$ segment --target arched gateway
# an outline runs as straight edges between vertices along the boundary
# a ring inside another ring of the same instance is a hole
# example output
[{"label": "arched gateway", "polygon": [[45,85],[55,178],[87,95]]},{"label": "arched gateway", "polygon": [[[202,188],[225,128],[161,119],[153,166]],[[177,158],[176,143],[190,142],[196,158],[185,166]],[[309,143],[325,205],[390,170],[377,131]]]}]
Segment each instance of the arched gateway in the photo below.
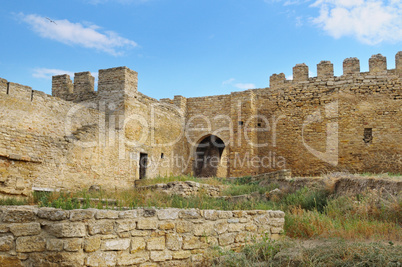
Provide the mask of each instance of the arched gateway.
[{"label": "arched gateway", "polygon": [[[218,176],[218,170],[224,168],[227,166],[222,166],[222,156],[225,148],[225,144],[222,139],[214,135],[210,135],[203,138],[199,143],[196,149],[195,159],[193,168],[194,176],[199,177],[209,177]],[[223,165],[225,165],[224,161]]]}]

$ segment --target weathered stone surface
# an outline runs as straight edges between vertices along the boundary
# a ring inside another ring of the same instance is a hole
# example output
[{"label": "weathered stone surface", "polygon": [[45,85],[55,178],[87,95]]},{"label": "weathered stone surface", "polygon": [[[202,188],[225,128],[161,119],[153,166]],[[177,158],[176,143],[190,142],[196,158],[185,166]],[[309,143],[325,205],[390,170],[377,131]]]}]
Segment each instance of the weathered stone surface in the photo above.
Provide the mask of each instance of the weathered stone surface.
[{"label": "weathered stone surface", "polygon": [[183,249],[196,249],[200,248],[201,245],[200,240],[198,237],[192,236],[185,236],[183,239]]},{"label": "weathered stone surface", "polygon": [[78,251],[82,248],[83,240],[84,239],[76,238],[71,238],[69,239],[65,239],[64,242],[64,250],[66,251],[73,252]]},{"label": "weathered stone surface", "polygon": [[178,219],[179,215],[180,209],[175,209],[172,208],[168,209],[163,209],[157,210],[157,216],[159,220],[174,220]]},{"label": "weathered stone surface", "polygon": [[3,223],[19,223],[30,222],[35,221],[36,217],[36,210],[31,207],[26,207],[23,206],[19,207],[12,207],[4,211],[2,219]]},{"label": "weathered stone surface", "polygon": [[158,221],[156,219],[152,218],[141,218],[143,219],[139,219],[137,225],[137,229],[142,230],[153,230],[157,229],[158,225]]},{"label": "weathered stone surface", "polygon": [[226,220],[221,220],[217,221],[214,225],[214,229],[217,234],[221,234],[226,232],[228,229],[228,224]]},{"label": "weathered stone surface", "polygon": [[23,224],[14,224],[10,225],[10,230],[14,235],[15,236],[20,236],[37,235],[40,233],[41,229],[41,228],[39,223],[27,223]]},{"label": "weathered stone surface", "polygon": [[69,211],[58,209],[53,208],[49,208],[43,207],[38,210],[38,217],[40,218],[49,220],[54,221],[58,221],[67,219],[70,216]]},{"label": "weathered stone surface", "polygon": [[114,225],[113,221],[107,220],[102,220],[100,221],[90,222],[88,225],[88,231],[90,235],[103,234],[101,235],[112,234],[114,230]]},{"label": "weathered stone surface", "polygon": [[78,253],[74,252],[49,252],[45,253],[41,252],[35,252],[33,253],[29,253],[29,263],[33,265],[30,266],[83,266],[85,258],[83,254]]},{"label": "weathered stone surface", "polygon": [[237,234],[231,233],[228,233],[220,235],[218,239],[219,239],[219,245],[222,246],[226,246],[234,243],[236,235]]},{"label": "weathered stone surface", "polygon": [[0,266],[20,267],[24,266],[19,258],[15,256],[0,255]]},{"label": "weathered stone surface", "polygon": [[228,231],[231,232],[238,232],[242,231],[245,227],[245,225],[238,223],[231,223],[229,224],[228,225]]},{"label": "weathered stone surface", "polygon": [[46,249],[49,251],[62,251],[64,247],[64,243],[62,239],[48,239],[46,242]]},{"label": "weathered stone surface", "polygon": [[159,225],[159,229],[162,230],[173,230],[175,227],[175,223],[170,221],[165,221],[167,222],[161,222]]},{"label": "weathered stone surface", "polygon": [[166,244],[165,244],[167,249],[174,251],[180,250],[182,248],[182,244],[183,240],[182,236],[176,233],[168,233],[166,236]]},{"label": "weathered stone surface", "polygon": [[0,237],[0,251],[8,251],[14,248],[14,237],[10,235],[8,235]]},{"label": "weathered stone surface", "polygon": [[19,252],[41,252],[45,250],[46,248],[46,241],[43,237],[37,236],[28,236],[26,237],[18,237],[16,240],[16,251]]},{"label": "weathered stone surface", "polygon": [[218,218],[221,219],[228,219],[233,217],[232,211],[217,211],[218,214]]},{"label": "weathered stone surface", "polygon": [[193,232],[195,236],[210,236],[215,234],[214,225],[214,223],[212,222],[205,222],[200,224],[194,225],[194,229]]},{"label": "weathered stone surface", "polygon": [[118,213],[119,218],[126,219],[131,219],[139,217],[140,215],[138,210],[129,210],[127,211],[122,211]]},{"label": "weathered stone surface", "polygon": [[165,237],[163,236],[159,237],[154,237],[150,238],[147,242],[147,250],[151,250],[149,251],[156,250],[164,250],[165,248]]},{"label": "weathered stone surface", "polygon": [[5,233],[10,232],[10,228],[9,225],[1,224],[0,225],[0,233]]},{"label": "weathered stone surface", "polygon": [[173,252],[172,254],[172,258],[175,259],[185,259],[190,258],[192,254],[191,253],[190,251],[176,251],[178,252]]},{"label": "weathered stone surface", "polygon": [[134,230],[130,232],[132,236],[142,236],[140,237],[149,236],[151,233],[151,231],[141,230]]},{"label": "weathered stone surface", "polygon": [[193,231],[193,227],[194,227],[193,223],[189,222],[190,221],[186,221],[182,220],[184,221],[178,221],[176,224],[176,232],[179,233],[187,233]]},{"label": "weathered stone surface", "polygon": [[96,210],[92,209],[85,209],[81,210],[74,210],[70,211],[70,221],[81,221],[86,220],[93,219],[95,214]]},{"label": "weathered stone surface", "polygon": [[117,262],[117,253],[113,251],[96,251],[98,252],[91,253],[88,255],[85,261],[86,265],[93,267],[102,266],[115,266]]},{"label": "weathered stone surface", "polygon": [[131,239],[131,244],[130,253],[135,253],[144,250],[146,247],[145,239],[142,237],[135,237]]},{"label": "weathered stone surface", "polygon": [[103,240],[101,244],[101,249],[103,250],[110,251],[114,251],[125,250],[129,248],[131,241],[130,239],[110,239],[108,240]]},{"label": "weathered stone surface", "polygon": [[97,210],[95,216],[96,219],[115,219],[119,218],[119,213],[118,211],[110,210]]},{"label": "weathered stone surface", "polygon": [[199,210],[193,209],[189,210],[184,210],[180,211],[179,216],[182,219],[197,219],[201,217]]},{"label": "weathered stone surface", "polygon": [[132,220],[120,220],[116,222],[116,232],[118,233],[131,231],[136,229],[136,221]]},{"label": "weathered stone surface", "polygon": [[215,210],[204,210],[203,213],[203,215],[205,219],[214,221],[218,219],[219,217],[219,213]]},{"label": "weathered stone surface", "polygon": [[101,245],[101,237],[99,236],[92,236],[90,237],[86,237],[84,241],[84,251],[87,252],[93,252],[99,249]]},{"label": "weathered stone surface", "polygon": [[149,252],[147,251],[140,251],[142,252],[137,252],[132,254],[126,253],[119,254],[118,257],[117,264],[120,266],[132,266],[138,264],[144,263],[149,260]]},{"label": "weathered stone surface", "polygon": [[284,218],[270,218],[269,221],[269,225],[275,227],[283,227],[285,220]]},{"label": "weathered stone surface", "polygon": [[245,230],[251,232],[255,232],[257,230],[257,226],[256,225],[252,223],[249,223],[245,225]]},{"label": "weathered stone surface", "polygon": [[166,251],[167,250],[163,251],[151,251],[150,254],[150,259],[156,262],[161,262],[169,260],[173,259],[172,258],[172,253],[170,251]]},{"label": "weathered stone surface", "polygon": [[67,223],[58,223],[51,225],[47,226],[49,233],[50,233],[57,237],[84,237],[86,233],[86,228],[84,223],[71,223],[65,222]]}]

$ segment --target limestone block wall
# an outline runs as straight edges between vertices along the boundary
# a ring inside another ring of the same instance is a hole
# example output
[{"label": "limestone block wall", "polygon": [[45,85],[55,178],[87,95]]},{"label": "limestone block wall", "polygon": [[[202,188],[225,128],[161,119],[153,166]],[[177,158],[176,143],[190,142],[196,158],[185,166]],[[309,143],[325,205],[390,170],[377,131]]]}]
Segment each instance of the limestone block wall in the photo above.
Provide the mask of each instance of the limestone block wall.
[{"label": "limestone block wall", "polygon": [[[184,115],[183,110],[176,106],[160,102],[136,91],[136,73],[123,67],[101,71],[99,93],[94,91],[93,78],[89,72],[75,73],[74,85],[67,74],[53,77],[53,97],[25,86],[10,82],[4,79],[0,80],[0,195],[28,195],[33,190],[56,190],[60,189],[77,190],[88,188],[92,185],[99,185],[105,189],[130,188],[134,187],[134,180],[139,178],[140,152],[148,156],[146,177],[162,176],[183,173],[188,148],[182,139]],[[174,155],[185,155],[179,163]]]},{"label": "limestone block wall", "polygon": [[[186,143],[183,141],[184,137],[184,128],[185,118],[183,110],[173,104],[161,102],[137,92],[133,97],[129,97],[125,100],[124,115],[125,120],[124,133],[126,140],[125,147],[138,171],[140,167],[140,158],[141,154],[146,155],[148,164],[146,172],[146,177],[165,176],[181,174],[185,168],[185,159],[188,153]],[[139,178],[137,170],[136,178]]]},{"label": "limestone block wall", "polygon": [[284,220],[284,213],[280,211],[228,211],[185,209],[141,209],[122,211],[88,209],[89,210],[73,210],[69,211],[50,208],[39,208],[30,206],[14,207],[1,206],[0,211],[0,266],[150,266],[200,266],[207,250],[211,246],[218,245],[224,248],[237,250],[254,239],[260,240],[264,235],[274,239],[279,237],[283,230]]},{"label": "limestone block wall", "polygon": [[[336,170],[383,172],[388,171],[399,173],[402,169],[401,160],[402,139],[398,132],[402,131],[401,120],[402,77],[399,69],[399,52],[396,56],[396,69],[387,70],[385,57],[376,54],[369,60],[370,72],[360,72],[359,60],[355,58],[349,58],[344,61],[344,75],[335,78],[332,73],[332,66],[327,62],[322,62],[316,66],[318,73],[322,72],[324,64],[328,66],[327,75],[309,78],[305,81],[285,80],[281,83],[276,82],[267,90],[254,90],[258,100],[258,113],[267,117],[276,119],[278,123],[270,124],[271,129],[259,133],[260,143],[268,139],[268,146],[259,149],[260,156],[275,155],[276,161],[285,159],[287,168],[292,168],[292,173],[298,175],[316,175],[325,172]],[[330,135],[337,138],[335,145],[329,146],[327,142]],[[276,169],[260,167],[260,172],[264,173]],[[372,139],[366,141],[364,132],[371,132]],[[333,163],[329,158],[324,159],[329,154],[335,155]],[[273,79],[277,79],[277,74]]]}]

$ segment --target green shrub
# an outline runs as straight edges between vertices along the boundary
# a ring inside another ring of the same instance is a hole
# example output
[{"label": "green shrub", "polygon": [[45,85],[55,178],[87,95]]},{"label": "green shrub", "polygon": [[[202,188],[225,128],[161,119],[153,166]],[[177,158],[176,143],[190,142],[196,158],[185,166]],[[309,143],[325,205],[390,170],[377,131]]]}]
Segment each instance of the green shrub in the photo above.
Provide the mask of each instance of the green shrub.
[{"label": "green shrub", "polygon": [[293,193],[287,195],[279,202],[291,207],[295,207],[299,206],[303,209],[308,210],[316,210],[322,212],[328,203],[329,198],[330,194],[329,191],[322,189],[317,190],[317,189],[313,190],[306,187],[303,188]]}]

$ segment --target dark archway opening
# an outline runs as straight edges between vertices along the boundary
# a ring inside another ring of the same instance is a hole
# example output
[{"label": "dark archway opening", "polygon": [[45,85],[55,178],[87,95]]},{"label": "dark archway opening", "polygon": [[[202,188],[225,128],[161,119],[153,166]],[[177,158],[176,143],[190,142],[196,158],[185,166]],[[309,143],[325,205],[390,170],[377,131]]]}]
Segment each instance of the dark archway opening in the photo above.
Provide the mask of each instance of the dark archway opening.
[{"label": "dark archway opening", "polygon": [[194,176],[199,177],[212,177],[217,175],[217,172],[225,145],[222,139],[214,135],[209,135],[211,136],[206,137],[201,141],[197,147],[194,165]]},{"label": "dark archway opening", "polygon": [[147,168],[148,164],[148,154],[142,153],[140,153],[139,171],[139,178],[141,179],[145,179],[146,177]]}]

